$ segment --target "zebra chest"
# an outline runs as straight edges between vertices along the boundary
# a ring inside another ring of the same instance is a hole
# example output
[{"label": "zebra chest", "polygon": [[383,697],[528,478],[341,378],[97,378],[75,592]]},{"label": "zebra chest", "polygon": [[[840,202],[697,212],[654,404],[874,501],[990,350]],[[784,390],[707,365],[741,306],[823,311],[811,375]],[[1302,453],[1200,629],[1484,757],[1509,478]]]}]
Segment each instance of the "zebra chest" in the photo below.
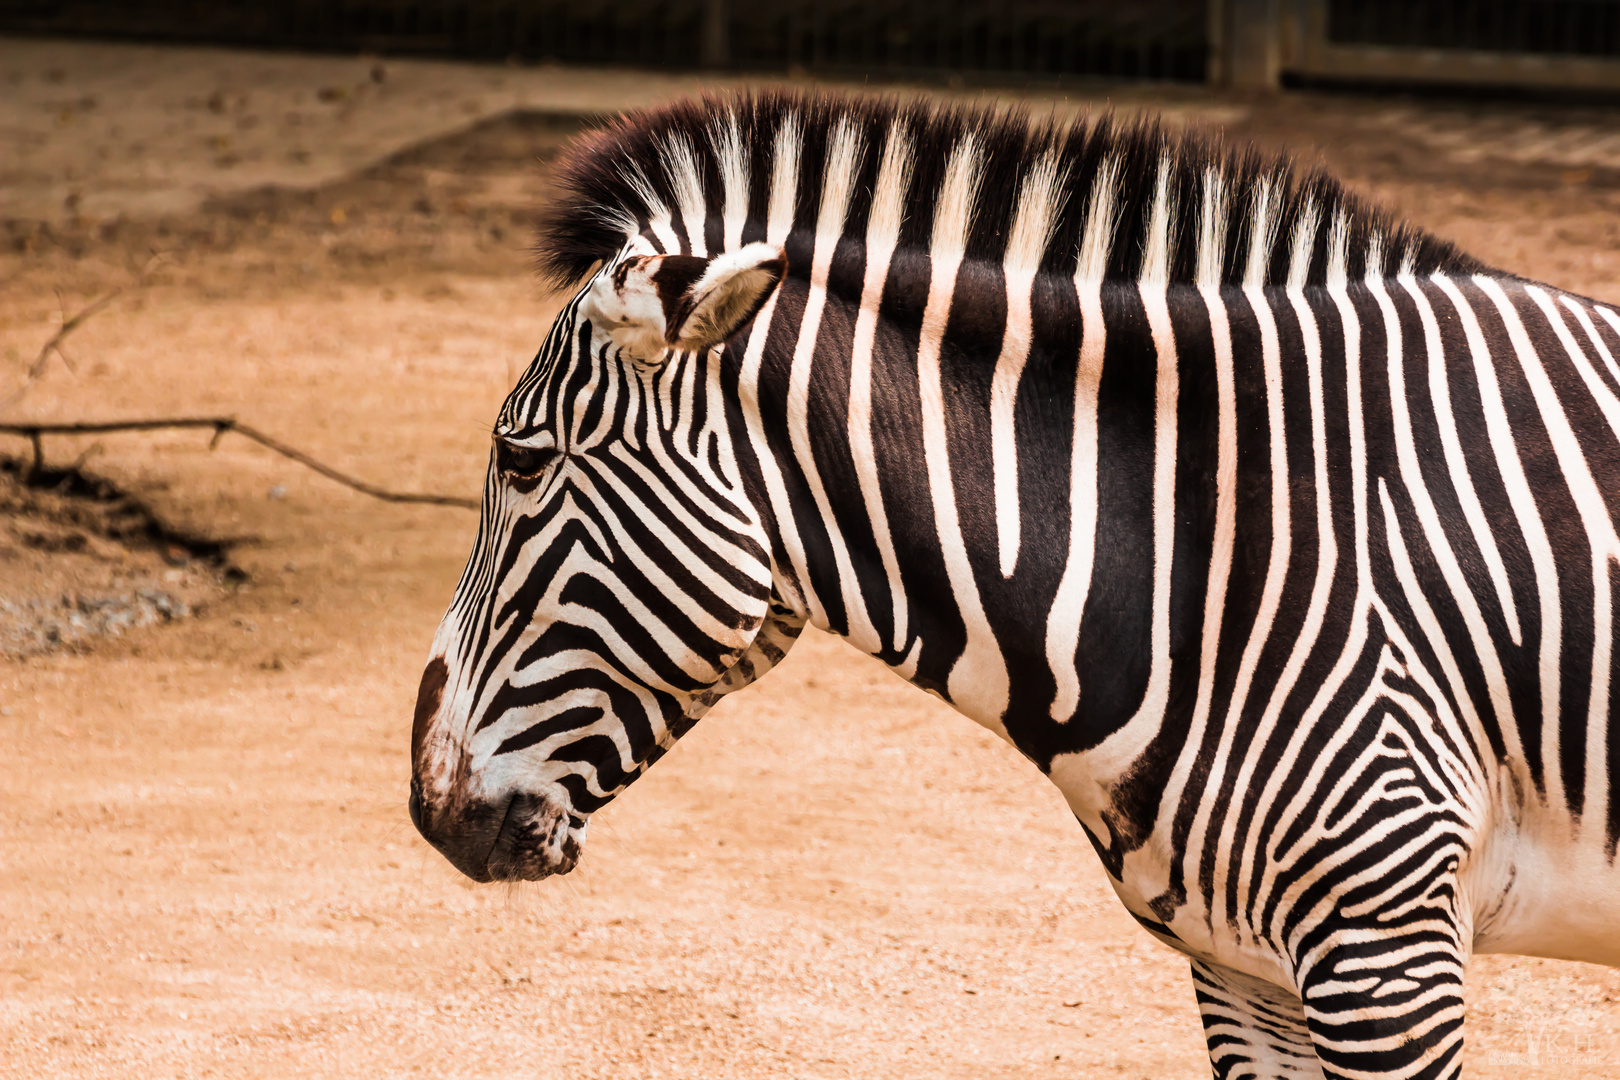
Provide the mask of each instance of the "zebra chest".
[{"label": "zebra chest", "polygon": [[1274,947],[1250,922],[1244,909],[1229,910],[1220,898],[1225,895],[1233,865],[1202,845],[1189,845],[1188,836],[1200,823],[1178,822],[1174,812],[1164,812],[1158,796],[1180,784],[1166,772],[1143,776],[1141,754],[1126,738],[1115,738],[1088,752],[1056,759],[1051,775],[1103,863],[1111,886],[1134,920],[1157,939],[1195,960],[1219,964],[1279,985],[1290,985],[1291,977]]}]

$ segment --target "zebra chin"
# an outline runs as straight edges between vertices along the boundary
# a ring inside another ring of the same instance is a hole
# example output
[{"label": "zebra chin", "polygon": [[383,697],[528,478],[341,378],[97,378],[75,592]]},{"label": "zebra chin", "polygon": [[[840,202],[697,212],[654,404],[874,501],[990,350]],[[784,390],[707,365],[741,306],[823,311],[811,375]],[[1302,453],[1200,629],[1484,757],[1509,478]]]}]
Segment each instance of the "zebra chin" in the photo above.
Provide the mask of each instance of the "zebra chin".
[{"label": "zebra chin", "polygon": [[585,823],[578,821],[566,805],[551,797],[518,791],[501,802],[459,801],[453,806],[435,810],[424,800],[421,786],[413,781],[409,807],[412,820],[424,838],[463,874],[480,883],[500,881],[534,881],[571,871],[578,863]]},{"label": "zebra chin", "polygon": [[512,798],[485,862],[486,881],[535,881],[557,874],[566,874],[577,865],[581,852],[579,839],[570,827],[571,819],[567,809],[549,800],[519,793]]}]

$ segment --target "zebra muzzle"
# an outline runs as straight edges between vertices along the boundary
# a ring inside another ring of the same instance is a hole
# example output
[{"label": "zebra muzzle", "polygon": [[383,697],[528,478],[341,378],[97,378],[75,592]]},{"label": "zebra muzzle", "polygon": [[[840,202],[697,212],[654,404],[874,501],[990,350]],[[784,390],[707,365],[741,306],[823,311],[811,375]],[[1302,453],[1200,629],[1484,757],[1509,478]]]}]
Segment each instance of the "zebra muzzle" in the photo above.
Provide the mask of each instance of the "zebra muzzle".
[{"label": "zebra muzzle", "polygon": [[409,804],[410,817],[424,838],[462,873],[478,882],[535,880],[570,871],[577,864],[580,852],[579,838],[570,830],[576,823],[566,806],[553,797],[518,792],[503,802],[463,799],[435,807],[426,797],[421,784],[413,780]]},{"label": "zebra muzzle", "polygon": [[550,798],[519,792],[511,799],[486,861],[488,880],[538,880],[556,874],[568,873],[577,864],[580,852],[578,840],[570,833],[571,818],[567,808]]}]

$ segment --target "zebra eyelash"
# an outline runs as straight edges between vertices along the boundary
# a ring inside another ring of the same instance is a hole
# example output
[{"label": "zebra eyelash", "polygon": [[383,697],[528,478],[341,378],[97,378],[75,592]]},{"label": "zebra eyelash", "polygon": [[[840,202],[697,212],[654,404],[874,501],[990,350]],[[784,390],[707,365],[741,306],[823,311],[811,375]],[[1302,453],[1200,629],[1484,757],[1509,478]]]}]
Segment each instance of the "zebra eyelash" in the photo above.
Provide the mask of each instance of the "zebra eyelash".
[{"label": "zebra eyelash", "polygon": [[495,463],[500,476],[518,485],[527,485],[538,481],[557,463],[564,457],[564,453],[555,446],[528,446],[498,436],[495,440]]}]

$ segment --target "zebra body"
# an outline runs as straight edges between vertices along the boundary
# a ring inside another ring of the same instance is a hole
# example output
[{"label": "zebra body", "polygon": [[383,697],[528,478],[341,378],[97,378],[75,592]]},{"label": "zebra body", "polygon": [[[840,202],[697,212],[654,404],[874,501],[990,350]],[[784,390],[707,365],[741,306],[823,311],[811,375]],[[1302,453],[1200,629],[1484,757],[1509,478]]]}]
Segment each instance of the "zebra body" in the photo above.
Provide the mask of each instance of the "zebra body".
[{"label": "zebra body", "polygon": [[472,877],[539,877],[573,867],[588,817],[656,759],[709,707],[778,663],[805,622],[835,633],[1004,737],[1052,777],[1080,821],[1125,905],[1150,934],[1189,955],[1217,1076],[1448,1076],[1459,1068],[1463,971],[1471,952],[1502,950],[1620,964],[1620,802],[1610,788],[1620,749],[1610,714],[1620,453],[1620,315],[1606,306],[1497,273],[1364,207],[1330,181],[1144,129],[1031,127],[1021,120],[834,99],[784,97],[696,103],[630,119],[574,150],[542,249],[564,278],[590,273],[499,418],[480,535],[424,676],[413,739],[413,816],[426,836]]}]

